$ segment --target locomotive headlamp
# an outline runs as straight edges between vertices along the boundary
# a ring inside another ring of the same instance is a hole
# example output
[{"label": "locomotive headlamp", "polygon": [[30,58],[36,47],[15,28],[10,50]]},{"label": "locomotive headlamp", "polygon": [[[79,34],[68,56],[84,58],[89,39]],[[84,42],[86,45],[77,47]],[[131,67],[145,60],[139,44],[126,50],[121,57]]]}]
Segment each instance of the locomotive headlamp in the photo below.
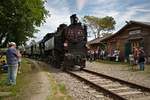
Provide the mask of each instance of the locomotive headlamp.
[{"label": "locomotive headlamp", "polygon": [[64,47],[68,47],[68,43],[64,43]]}]

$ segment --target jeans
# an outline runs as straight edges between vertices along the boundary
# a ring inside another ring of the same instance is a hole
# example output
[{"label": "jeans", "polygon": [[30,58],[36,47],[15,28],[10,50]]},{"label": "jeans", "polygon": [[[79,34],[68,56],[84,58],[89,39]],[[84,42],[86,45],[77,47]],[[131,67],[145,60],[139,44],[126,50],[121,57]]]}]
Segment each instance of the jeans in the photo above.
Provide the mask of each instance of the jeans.
[{"label": "jeans", "polygon": [[144,71],[144,62],[140,62],[139,64],[141,72],[142,71]]},{"label": "jeans", "polygon": [[10,65],[9,63],[8,68],[8,83],[14,85],[16,84],[16,80],[18,67],[18,64]]}]

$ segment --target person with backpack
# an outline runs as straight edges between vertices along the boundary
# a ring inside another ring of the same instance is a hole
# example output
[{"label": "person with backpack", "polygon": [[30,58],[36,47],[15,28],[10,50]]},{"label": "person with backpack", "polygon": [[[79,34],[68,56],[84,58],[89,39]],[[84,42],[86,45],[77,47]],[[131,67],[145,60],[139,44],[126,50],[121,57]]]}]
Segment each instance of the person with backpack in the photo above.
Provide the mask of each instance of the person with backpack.
[{"label": "person with backpack", "polygon": [[145,67],[145,61],[146,61],[145,57],[145,53],[143,49],[143,48],[142,46],[139,50],[138,59],[138,63],[141,71],[144,71]]}]

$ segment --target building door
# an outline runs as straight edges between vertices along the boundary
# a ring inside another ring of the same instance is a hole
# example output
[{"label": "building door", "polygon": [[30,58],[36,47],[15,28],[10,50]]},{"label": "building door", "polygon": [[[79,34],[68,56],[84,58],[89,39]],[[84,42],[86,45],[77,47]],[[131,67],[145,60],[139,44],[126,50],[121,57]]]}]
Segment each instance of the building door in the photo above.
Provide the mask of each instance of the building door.
[{"label": "building door", "polygon": [[129,54],[131,54],[132,50],[131,43],[132,42],[128,41],[125,43],[125,58],[128,59],[129,58]]},{"label": "building door", "polygon": [[133,40],[132,39],[131,44],[133,50],[133,47],[143,47],[144,45],[144,43],[142,39],[138,39],[140,40]]},{"label": "building door", "polygon": [[136,40],[132,41],[131,44],[132,48],[135,47],[140,47],[140,41]]}]

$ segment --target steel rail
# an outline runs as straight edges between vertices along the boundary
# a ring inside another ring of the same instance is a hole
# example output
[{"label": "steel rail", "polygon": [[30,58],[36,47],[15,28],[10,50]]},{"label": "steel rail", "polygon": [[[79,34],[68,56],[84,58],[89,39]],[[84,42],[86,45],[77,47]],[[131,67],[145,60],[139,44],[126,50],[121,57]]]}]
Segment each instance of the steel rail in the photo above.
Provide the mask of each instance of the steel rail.
[{"label": "steel rail", "polygon": [[93,86],[96,90],[102,92],[103,90],[104,94],[108,95],[115,100],[127,100],[127,99],[113,92],[108,90],[109,89],[105,89],[105,88],[98,85],[92,82],[91,81],[84,78],[70,71],[66,71],[66,72],[75,77],[82,81],[84,81],[88,84]]},{"label": "steel rail", "polygon": [[150,92],[150,88],[148,87],[143,86],[130,82],[116,78],[106,75],[104,75],[104,74],[93,71],[85,69],[83,69],[81,70],[92,74],[93,74],[106,78],[112,80],[120,82],[120,83],[130,85],[131,87],[140,89],[142,91],[146,92]]}]

